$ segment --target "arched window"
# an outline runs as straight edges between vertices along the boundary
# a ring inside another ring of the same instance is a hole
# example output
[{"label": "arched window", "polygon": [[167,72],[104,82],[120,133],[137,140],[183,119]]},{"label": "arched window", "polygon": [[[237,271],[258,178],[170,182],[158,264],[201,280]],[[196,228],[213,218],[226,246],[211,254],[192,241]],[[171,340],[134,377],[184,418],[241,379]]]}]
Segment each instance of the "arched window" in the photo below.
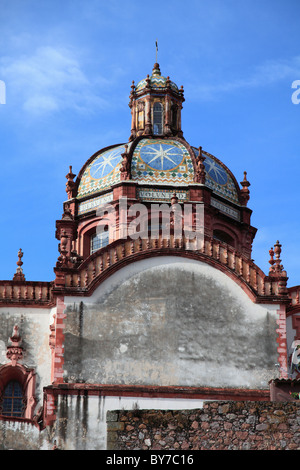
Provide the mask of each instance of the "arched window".
[{"label": "arched window", "polygon": [[108,230],[100,233],[96,233],[91,236],[90,241],[90,254],[92,254],[96,251],[103,247],[107,246],[109,243],[109,232]]},{"label": "arched window", "polygon": [[145,125],[145,103],[143,102],[138,102],[138,129],[144,129]]},{"label": "arched window", "polygon": [[153,132],[155,135],[159,135],[163,134],[163,108],[161,103],[156,102],[153,107]]},{"label": "arched window", "polygon": [[24,414],[24,401],[22,388],[21,384],[17,381],[10,381],[6,386],[4,390],[1,404],[2,412],[1,414],[4,416],[17,417],[22,417]]}]

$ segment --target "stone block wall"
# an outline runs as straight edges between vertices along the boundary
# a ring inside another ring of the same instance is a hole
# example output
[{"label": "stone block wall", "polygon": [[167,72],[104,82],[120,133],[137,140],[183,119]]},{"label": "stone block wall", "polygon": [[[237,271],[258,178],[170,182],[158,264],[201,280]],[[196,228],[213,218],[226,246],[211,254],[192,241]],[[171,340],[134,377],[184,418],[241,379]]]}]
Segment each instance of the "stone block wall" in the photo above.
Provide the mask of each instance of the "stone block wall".
[{"label": "stone block wall", "polygon": [[107,413],[107,449],[112,450],[300,450],[300,402],[205,402],[202,409],[172,411],[152,410],[113,411]]}]

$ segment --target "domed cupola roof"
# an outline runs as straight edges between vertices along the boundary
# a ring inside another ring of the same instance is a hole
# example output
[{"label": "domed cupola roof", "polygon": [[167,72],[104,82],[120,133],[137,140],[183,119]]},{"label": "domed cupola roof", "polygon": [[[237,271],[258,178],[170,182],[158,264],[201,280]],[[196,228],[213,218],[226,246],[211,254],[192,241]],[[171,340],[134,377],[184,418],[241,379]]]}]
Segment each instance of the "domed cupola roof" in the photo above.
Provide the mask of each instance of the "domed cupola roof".
[{"label": "domed cupola roof", "polygon": [[[125,151],[130,159],[130,179],[139,185],[183,187],[195,184],[195,163],[199,150],[195,147],[190,147],[184,140],[172,138],[149,138],[143,137],[127,144],[120,144],[105,148],[94,154],[86,163],[78,175],[78,184],[77,197],[82,198],[111,190],[112,186],[122,181],[122,162]],[[206,151],[201,151],[204,158],[205,185],[211,189],[213,193],[233,203],[239,204],[239,187],[236,180],[228,168],[218,159]]]},{"label": "domed cupola roof", "polygon": [[143,79],[137,83],[135,90],[138,94],[146,88],[149,87],[153,90],[157,89],[158,90],[169,87],[173,90],[177,92],[179,91],[177,85],[168,78],[170,77],[165,77],[161,75],[161,73],[160,68],[158,63],[155,63],[152,72],[151,76],[148,75],[147,78]]},{"label": "domed cupola roof", "polygon": [[[239,203],[239,187],[236,179],[232,173],[225,164],[218,159],[216,157],[205,151],[202,151],[202,154],[205,158],[204,162],[205,170],[205,185],[211,189],[213,193],[227,200],[237,204]],[[193,150],[196,156],[198,153],[198,149],[193,146]]]},{"label": "domed cupola roof", "polygon": [[[78,176],[79,183],[78,187],[77,196],[80,198],[106,190],[111,188],[111,186],[117,183],[121,180],[121,175],[122,155],[125,151],[125,145],[115,145],[101,150],[91,157],[83,168]],[[130,148],[130,142],[127,147]]]},{"label": "domed cupola roof", "polygon": [[133,151],[131,167],[131,178],[139,183],[146,184],[185,185],[194,182],[194,165],[189,151],[186,145],[176,139],[156,138],[143,138],[137,144]]},{"label": "domed cupola roof", "polygon": [[[195,161],[198,155],[198,149],[194,147],[190,147],[185,141],[173,138],[142,138],[133,149],[131,163],[131,179],[141,184],[175,186],[182,186],[193,185],[195,182]],[[208,152],[202,151],[202,156],[204,157],[205,185],[210,188],[212,192],[223,198],[235,203],[239,203],[239,188],[236,180],[228,168],[219,160]]]}]

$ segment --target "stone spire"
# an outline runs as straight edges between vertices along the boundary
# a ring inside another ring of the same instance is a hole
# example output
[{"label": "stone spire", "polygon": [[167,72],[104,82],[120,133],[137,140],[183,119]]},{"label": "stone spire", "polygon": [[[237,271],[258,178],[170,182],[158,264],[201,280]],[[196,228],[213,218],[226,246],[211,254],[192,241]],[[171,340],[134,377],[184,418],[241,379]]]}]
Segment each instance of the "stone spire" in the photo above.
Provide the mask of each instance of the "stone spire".
[{"label": "stone spire", "polygon": [[18,267],[17,268],[13,278],[14,281],[25,281],[25,275],[24,275],[22,267],[23,263],[22,261],[23,253],[21,249],[21,247],[18,252],[18,259],[17,263],[16,263]]},{"label": "stone spire", "polygon": [[[278,242],[278,239],[274,245],[274,250],[272,246],[270,250],[269,251],[270,257],[269,264],[271,264],[270,270],[270,274],[277,275],[282,275],[280,274],[286,275],[286,273],[283,269],[283,264],[282,266],[280,257],[281,253],[281,249],[282,245]],[[274,260],[274,256],[275,254],[275,258]]]},{"label": "stone spire", "polygon": [[247,179],[247,173],[248,172],[244,171],[244,178],[242,182],[240,183],[242,187],[241,191],[242,203],[242,204],[246,206],[250,198],[250,193],[249,189],[250,183]]},{"label": "stone spire", "polygon": [[206,157],[203,155],[202,151],[202,147],[200,146],[198,150],[198,156],[196,160],[196,162],[197,166],[195,174],[195,181],[202,184],[205,184],[206,178],[205,172],[205,168],[204,161]]},{"label": "stone spire", "polygon": [[69,166],[69,172],[66,176],[67,180],[66,186],[66,190],[68,197],[68,199],[71,199],[74,195],[75,182],[73,181],[75,176],[77,175],[72,172],[72,166]]},{"label": "stone spire", "polygon": [[[282,245],[277,240],[273,247],[269,250],[270,258],[269,262],[271,266],[269,270],[269,276],[274,277],[278,279],[278,294],[287,294],[287,279],[288,281],[287,273],[284,269],[280,258]],[[275,254],[275,259],[274,257]]]}]

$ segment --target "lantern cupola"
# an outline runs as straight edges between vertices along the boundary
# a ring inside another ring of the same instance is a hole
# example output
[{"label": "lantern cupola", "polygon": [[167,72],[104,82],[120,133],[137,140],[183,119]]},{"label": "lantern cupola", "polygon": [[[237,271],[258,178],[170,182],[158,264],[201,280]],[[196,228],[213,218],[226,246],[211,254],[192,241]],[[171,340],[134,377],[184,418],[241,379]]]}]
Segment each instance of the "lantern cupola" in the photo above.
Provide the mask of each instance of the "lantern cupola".
[{"label": "lantern cupola", "polygon": [[184,100],[184,95],[183,86],[179,89],[175,83],[171,81],[169,77],[165,77],[161,75],[159,64],[155,62],[151,75],[142,80],[135,86],[134,82],[132,83],[129,107],[131,108],[132,120],[130,140],[140,136],[174,136],[183,137],[181,126],[181,111]]}]

